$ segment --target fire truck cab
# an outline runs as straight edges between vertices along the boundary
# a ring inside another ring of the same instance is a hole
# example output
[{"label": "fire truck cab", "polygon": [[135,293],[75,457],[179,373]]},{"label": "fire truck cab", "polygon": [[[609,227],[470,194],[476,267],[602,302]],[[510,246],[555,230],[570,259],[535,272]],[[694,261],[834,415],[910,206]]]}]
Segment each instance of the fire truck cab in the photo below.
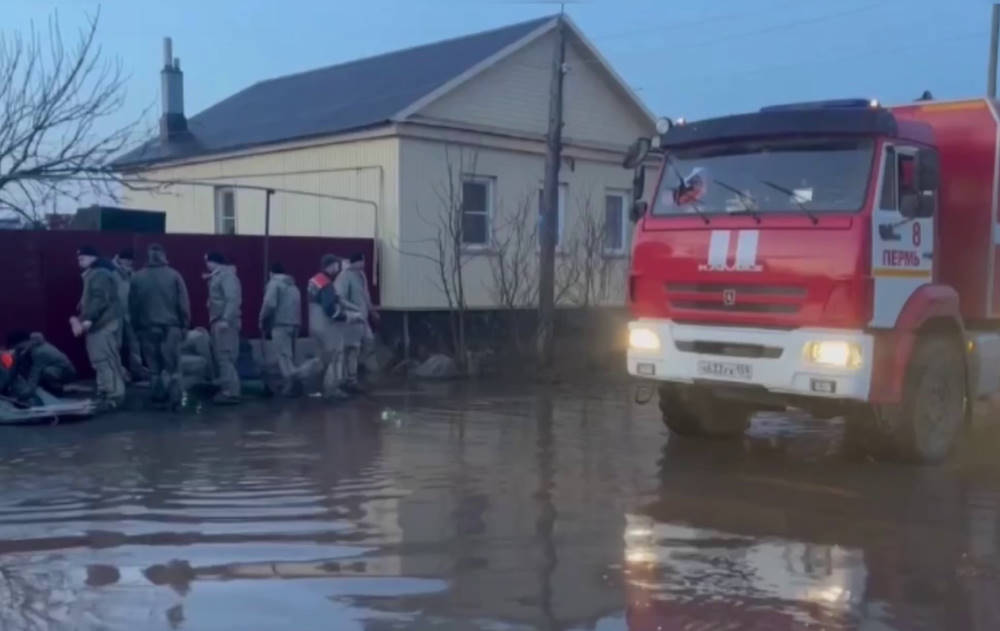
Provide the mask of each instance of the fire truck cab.
[{"label": "fire truck cab", "polygon": [[[754,112],[677,125],[663,118],[654,138],[635,141],[624,164],[635,171],[633,218],[636,222],[628,290],[631,312],[627,364],[630,375],[657,382],[664,422],[675,434],[731,436],[742,434],[753,412],[798,407],[821,417],[845,416],[849,443],[877,456],[921,462],[941,461],[950,451],[975,402],[1000,390],[1000,305],[998,195],[1000,144],[997,104],[985,99],[950,102],[925,101],[891,109],[865,99],[773,106]],[[661,163],[650,201],[644,203],[644,174],[652,153]]]}]

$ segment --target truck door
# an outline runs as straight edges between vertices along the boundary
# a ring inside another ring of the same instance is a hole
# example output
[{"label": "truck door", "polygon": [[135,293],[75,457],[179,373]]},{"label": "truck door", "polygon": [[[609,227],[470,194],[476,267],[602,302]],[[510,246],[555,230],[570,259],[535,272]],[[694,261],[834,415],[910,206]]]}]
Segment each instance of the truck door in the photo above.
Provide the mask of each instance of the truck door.
[{"label": "truck door", "polygon": [[919,196],[923,189],[918,179],[918,150],[914,147],[886,144],[884,148],[882,168],[872,218],[872,273],[874,281],[874,306],[871,326],[875,328],[892,328],[901,310],[913,292],[923,285],[932,282],[934,270],[934,217],[906,219],[900,211],[900,205],[907,202],[907,197]]}]

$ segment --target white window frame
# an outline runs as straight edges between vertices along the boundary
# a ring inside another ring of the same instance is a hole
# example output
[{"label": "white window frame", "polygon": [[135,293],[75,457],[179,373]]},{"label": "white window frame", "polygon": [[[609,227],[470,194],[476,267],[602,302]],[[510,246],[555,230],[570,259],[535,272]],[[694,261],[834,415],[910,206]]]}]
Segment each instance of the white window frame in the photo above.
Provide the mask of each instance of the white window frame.
[{"label": "white window frame", "polygon": [[[557,199],[558,227],[556,238],[556,251],[562,250],[563,245],[563,240],[565,229],[565,205],[568,194],[568,184],[562,181],[558,187]],[[538,233],[539,245],[540,248],[541,229],[541,213],[542,211],[541,202],[544,195],[544,185],[538,189],[538,210],[536,222],[539,227]]]},{"label": "white window frame", "polygon": [[[214,211],[215,233],[221,235],[237,234],[238,230],[237,217],[238,217],[236,188],[228,186],[220,186],[214,188]],[[232,195],[232,218],[223,217],[224,208],[223,199],[226,194]],[[226,231],[224,226],[231,220],[232,228],[232,232]]]},{"label": "white window frame", "polygon": [[603,209],[604,229],[603,237],[607,237],[607,197],[618,197],[621,201],[621,248],[609,248],[605,246],[605,239],[602,239],[602,247],[604,256],[609,258],[625,256],[629,248],[629,232],[628,228],[630,220],[629,213],[629,206],[631,202],[631,194],[620,189],[606,189],[604,197],[605,205]]},{"label": "white window frame", "polygon": [[[468,250],[486,250],[490,248],[493,242],[492,227],[492,222],[494,214],[494,197],[496,188],[495,184],[496,178],[492,176],[474,175],[468,174],[461,177],[462,194],[464,194],[464,183],[486,184],[486,207],[484,211],[485,217],[485,241],[478,243],[466,241],[463,230],[461,248]],[[459,229],[465,213],[464,196],[460,201],[459,214]]]}]

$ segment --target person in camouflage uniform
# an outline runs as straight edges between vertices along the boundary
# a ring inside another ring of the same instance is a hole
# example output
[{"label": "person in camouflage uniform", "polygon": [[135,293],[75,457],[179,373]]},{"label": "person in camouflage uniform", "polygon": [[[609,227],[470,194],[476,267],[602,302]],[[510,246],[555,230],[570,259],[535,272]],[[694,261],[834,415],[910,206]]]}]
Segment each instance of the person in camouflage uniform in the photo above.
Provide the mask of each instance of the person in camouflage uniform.
[{"label": "person in camouflage uniform", "polygon": [[96,249],[90,246],[83,246],[77,252],[78,264],[82,271],[83,289],[74,328],[75,334],[84,336],[88,357],[96,375],[96,387],[99,409],[110,410],[118,407],[124,402],[125,388],[124,370],[120,360],[120,345],[123,322],[123,309],[119,299],[119,290],[113,265],[100,257]]}]

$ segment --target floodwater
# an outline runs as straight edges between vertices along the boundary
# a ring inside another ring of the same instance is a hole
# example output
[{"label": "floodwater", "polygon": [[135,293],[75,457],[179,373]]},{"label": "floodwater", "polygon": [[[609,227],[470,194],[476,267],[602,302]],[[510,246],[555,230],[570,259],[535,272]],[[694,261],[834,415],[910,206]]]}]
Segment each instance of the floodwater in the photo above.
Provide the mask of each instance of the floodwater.
[{"label": "floodwater", "polygon": [[1000,629],[1000,438],[979,433],[947,466],[916,468],[849,461],[840,452],[841,427],[793,415],[759,417],[745,439],[734,444],[669,439],[653,405],[638,406],[628,386],[533,388],[453,384],[386,389],[369,398],[329,408],[316,400],[256,404],[199,415],[119,415],[71,427],[2,428],[0,446],[0,629],[338,629],[769,629]]}]

